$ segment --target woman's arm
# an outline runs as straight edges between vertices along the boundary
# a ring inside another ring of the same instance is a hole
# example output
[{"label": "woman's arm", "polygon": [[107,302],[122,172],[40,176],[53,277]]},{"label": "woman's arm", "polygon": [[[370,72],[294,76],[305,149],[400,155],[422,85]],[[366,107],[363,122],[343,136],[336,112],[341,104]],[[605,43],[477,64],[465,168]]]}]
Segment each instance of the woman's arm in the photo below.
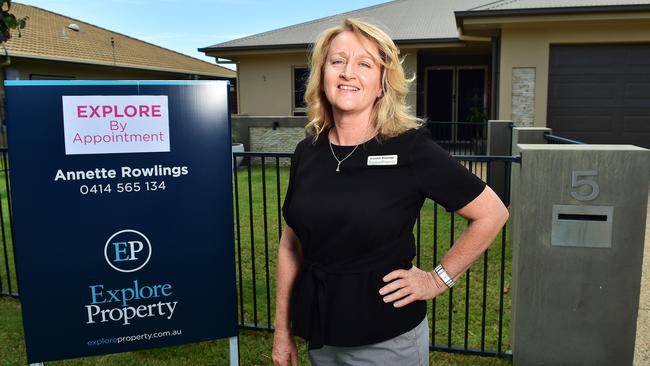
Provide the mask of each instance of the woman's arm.
[{"label": "woman's arm", "polygon": [[475,199],[465,206],[456,212],[470,221],[468,228],[464,231],[456,242],[450,249],[441,262],[446,271],[456,280],[487,250],[508,219],[509,213],[496,193],[487,185],[485,190]]},{"label": "woman's arm", "polygon": [[[469,225],[445,256],[441,262],[446,271],[456,280],[469,268],[490,245],[509,217],[508,211],[500,199],[490,187],[486,186],[482,193],[465,206],[456,212],[470,221]],[[408,270],[396,270],[386,275],[383,280],[390,283],[380,289],[384,302],[394,302],[394,307],[401,307],[417,300],[429,300],[448,289],[444,283],[435,272],[425,272],[414,266]]]},{"label": "woman's arm", "polygon": [[297,348],[291,332],[290,323],[290,303],[291,291],[302,260],[302,252],[299,240],[292,228],[286,225],[282,233],[278,249],[276,299],[275,324],[274,341],[272,355],[274,365],[279,366],[298,366],[297,353]]}]

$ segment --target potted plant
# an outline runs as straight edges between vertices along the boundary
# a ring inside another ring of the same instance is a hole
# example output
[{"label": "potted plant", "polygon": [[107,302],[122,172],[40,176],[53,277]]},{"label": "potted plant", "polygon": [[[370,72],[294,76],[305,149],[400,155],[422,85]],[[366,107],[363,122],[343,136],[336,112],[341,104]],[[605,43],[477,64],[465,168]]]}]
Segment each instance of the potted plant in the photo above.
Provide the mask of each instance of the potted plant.
[{"label": "potted plant", "polygon": [[484,129],[484,125],[487,120],[487,116],[484,110],[481,106],[474,106],[470,108],[470,109],[468,114],[465,119],[468,122],[475,122],[478,124],[475,126],[470,126],[472,129],[471,145],[472,144],[474,153],[477,154],[482,155],[486,154],[487,142],[485,138],[484,133],[486,133],[486,129]]}]

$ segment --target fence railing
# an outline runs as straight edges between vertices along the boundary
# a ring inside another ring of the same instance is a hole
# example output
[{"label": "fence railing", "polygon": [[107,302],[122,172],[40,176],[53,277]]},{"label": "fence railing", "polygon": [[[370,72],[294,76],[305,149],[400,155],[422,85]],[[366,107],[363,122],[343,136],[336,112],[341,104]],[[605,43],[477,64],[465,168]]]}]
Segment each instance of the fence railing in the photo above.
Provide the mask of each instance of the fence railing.
[{"label": "fence railing", "polygon": [[585,144],[582,142],[578,141],[551,134],[552,133],[545,133],[544,136],[545,139],[548,144]]},{"label": "fence railing", "polygon": [[452,154],[459,155],[485,155],[487,151],[487,122],[456,122],[434,121],[427,121],[426,125],[432,133],[433,140]]},{"label": "fence railing", "polygon": [[[283,224],[281,208],[288,181],[291,153],[245,153],[233,153],[234,158],[244,158],[243,164],[233,170],[237,291],[239,328],[272,331],[275,291],[276,255]],[[455,287],[429,303],[428,316],[432,336],[430,346],[432,350],[484,355],[502,356],[510,354],[508,340],[510,317],[511,248],[505,225],[492,246],[458,282]],[[454,213],[449,213],[428,199],[415,224],[416,254],[415,265],[430,270],[435,266],[469,223]],[[7,153],[6,149],[2,151],[0,186],[0,217],[2,244],[0,256],[0,295],[19,298],[18,283],[15,273],[11,224]],[[509,182],[511,164],[517,161],[517,157],[497,157],[466,155],[455,157],[471,171],[485,181],[489,181],[493,171],[503,172],[505,181]],[[504,165],[507,169],[492,169],[498,165]],[[508,204],[509,196],[503,200]]]},{"label": "fence railing", "polygon": [[[277,248],[283,225],[281,207],[288,182],[290,153],[275,153],[246,152],[234,153],[234,157],[244,157],[243,165],[233,170],[234,186],[236,265],[238,284],[239,327],[247,329],[273,331],[273,317],[275,309],[275,279]],[[430,348],[436,350],[484,355],[503,356],[510,354],[508,340],[510,317],[511,248],[508,238],[507,226],[504,226],[493,245],[461,279],[454,288],[429,303],[428,317],[432,334]],[[414,265],[432,270],[469,223],[454,213],[449,213],[428,199],[415,224],[416,254]],[[499,169],[504,175],[504,180],[509,183],[511,163],[518,161],[516,157],[465,156],[455,157],[476,175],[488,181],[495,165],[505,164],[506,169]],[[506,205],[510,197],[505,197]]]},{"label": "fence railing", "polygon": [[6,148],[0,148],[0,237],[1,241],[0,250],[0,295],[5,296],[18,297],[18,287],[17,278],[15,270],[12,224],[11,206],[9,180],[9,173],[8,154]]}]

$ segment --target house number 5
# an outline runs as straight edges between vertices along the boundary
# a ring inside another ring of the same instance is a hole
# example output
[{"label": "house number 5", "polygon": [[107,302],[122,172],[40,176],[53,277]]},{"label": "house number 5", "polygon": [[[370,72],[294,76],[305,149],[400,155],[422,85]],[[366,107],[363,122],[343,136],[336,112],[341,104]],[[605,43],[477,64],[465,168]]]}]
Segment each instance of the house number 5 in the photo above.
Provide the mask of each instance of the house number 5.
[{"label": "house number 5", "polygon": [[[587,179],[584,177],[597,177],[599,173],[595,170],[587,170],[583,171],[572,171],[572,186],[573,190],[569,193],[573,198],[579,201],[590,201],[594,199],[598,196],[599,192],[599,186],[595,180],[591,179]],[[577,190],[580,186],[584,186],[586,185],[591,187],[591,193],[587,195],[581,194]]]}]

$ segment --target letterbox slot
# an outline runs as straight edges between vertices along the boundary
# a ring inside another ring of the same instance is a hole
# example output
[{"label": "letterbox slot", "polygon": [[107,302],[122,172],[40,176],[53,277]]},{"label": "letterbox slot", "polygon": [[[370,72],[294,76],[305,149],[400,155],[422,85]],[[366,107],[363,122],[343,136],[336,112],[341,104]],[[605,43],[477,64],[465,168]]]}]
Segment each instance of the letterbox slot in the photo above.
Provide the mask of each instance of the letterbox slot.
[{"label": "letterbox slot", "polygon": [[603,222],[607,221],[607,215],[601,215],[579,214],[558,214],[558,220],[567,220],[590,221],[601,221]]}]

